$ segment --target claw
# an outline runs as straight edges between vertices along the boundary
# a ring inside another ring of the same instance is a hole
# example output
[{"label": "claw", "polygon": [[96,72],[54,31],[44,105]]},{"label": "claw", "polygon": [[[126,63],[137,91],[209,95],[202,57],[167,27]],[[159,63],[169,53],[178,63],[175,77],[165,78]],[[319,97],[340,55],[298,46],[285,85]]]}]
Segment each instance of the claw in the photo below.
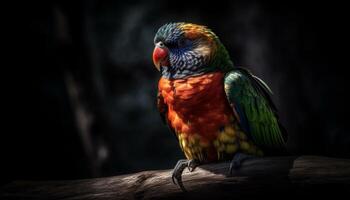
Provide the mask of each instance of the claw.
[{"label": "claw", "polygon": [[242,153],[236,153],[233,158],[230,164],[229,171],[229,175],[232,175],[233,170],[236,170],[240,168],[243,162],[244,161],[248,159],[254,158],[255,156],[250,155]]},{"label": "claw", "polygon": [[181,159],[183,160],[179,160],[175,166],[172,173],[172,180],[174,184],[178,185],[179,180],[181,183],[181,180],[182,176],[181,178],[182,173],[185,168],[187,164],[187,160]]},{"label": "claw", "polygon": [[193,160],[179,160],[175,166],[172,173],[172,180],[175,185],[179,185],[179,186],[183,191],[187,191],[186,190],[184,187],[182,180],[182,176],[183,170],[187,167],[191,173],[198,165],[199,165],[197,161]]},{"label": "claw", "polygon": [[189,160],[187,163],[188,170],[191,172],[193,172],[195,169],[199,164],[196,160]]}]

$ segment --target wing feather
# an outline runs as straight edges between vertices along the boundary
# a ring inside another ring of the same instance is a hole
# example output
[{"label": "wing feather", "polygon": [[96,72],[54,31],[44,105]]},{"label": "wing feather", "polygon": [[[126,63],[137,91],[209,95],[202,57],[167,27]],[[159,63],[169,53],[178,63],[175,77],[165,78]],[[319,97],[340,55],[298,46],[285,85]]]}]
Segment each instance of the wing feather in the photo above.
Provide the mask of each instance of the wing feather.
[{"label": "wing feather", "polygon": [[[237,68],[227,73],[225,77],[225,91],[230,105],[235,105],[233,108],[239,116],[242,128],[246,131],[248,135],[257,145],[271,149],[282,148],[285,146],[284,130],[278,120],[277,111],[276,107],[271,99],[270,94],[272,94],[271,89],[259,78],[251,74],[246,70],[239,68]],[[246,121],[246,124],[242,124],[242,122]]]}]

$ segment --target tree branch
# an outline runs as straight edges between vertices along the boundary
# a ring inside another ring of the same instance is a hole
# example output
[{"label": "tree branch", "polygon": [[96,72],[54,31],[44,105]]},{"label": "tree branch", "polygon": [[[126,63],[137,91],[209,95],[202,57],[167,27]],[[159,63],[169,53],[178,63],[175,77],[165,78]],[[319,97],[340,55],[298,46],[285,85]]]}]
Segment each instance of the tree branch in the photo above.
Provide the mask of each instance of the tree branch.
[{"label": "tree branch", "polygon": [[1,197],[5,199],[101,199],[107,200],[112,199],[190,199],[211,199],[226,198],[237,199],[251,197],[259,197],[262,195],[284,195],[285,198],[317,192],[317,194],[329,194],[334,191],[348,193],[348,189],[350,185],[350,160],[324,157],[310,156],[303,156],[301,157],[270,157],[251,159],[244,162],[241,169],[234,171],[232,176],[227,176],[229,162],[204,165],[197,168],[194,172],[190,172],[186,169],[183,175],[183,181],[187,192],[183,192],[180,188],[172,183],[171,178],[171,170],[148,171],[126,175],[93,179],[62,181],[16,181],[7,185],[1,189]]}]

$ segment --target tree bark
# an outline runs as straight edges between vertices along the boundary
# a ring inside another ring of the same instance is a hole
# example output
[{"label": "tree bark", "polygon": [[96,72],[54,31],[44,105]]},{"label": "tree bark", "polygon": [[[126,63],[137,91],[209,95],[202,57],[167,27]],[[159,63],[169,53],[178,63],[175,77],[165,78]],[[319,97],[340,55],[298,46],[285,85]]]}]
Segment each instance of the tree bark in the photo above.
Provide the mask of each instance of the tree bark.
[{"label": "tree bark", "polygon": [[250,159],[245,161],[240,169],[234,171],[230,177],[228,174],[229,162],[217,163],[210,164],[197,167],[195,171],[191,172],[185,169],[183,176],[183,181],[187,192],[183,192],[178,186],[173,184],[171,180],[171,170],[146,171],[133,174],[101,178],[81,180],[57,181],[15,181],[1,188],[1,199],[103,199],[107,200],[112,199],[224,199],[241,199],[251,197],[281,197],[282,194],[284,199],[295,198],[295,197],[315,194],[322,195],[328,195],[345,193],[350,194],[350,160],[325,157],[311,156],[302,156],[300,157],[269,157]]}]

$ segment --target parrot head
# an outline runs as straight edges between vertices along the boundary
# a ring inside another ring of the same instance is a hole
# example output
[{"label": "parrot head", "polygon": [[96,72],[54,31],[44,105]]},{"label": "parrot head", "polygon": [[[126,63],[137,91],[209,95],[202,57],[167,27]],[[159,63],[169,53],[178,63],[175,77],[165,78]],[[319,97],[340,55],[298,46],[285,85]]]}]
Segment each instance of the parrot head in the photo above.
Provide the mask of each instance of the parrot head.
[{"label": "parrot head", "polygon": [[163,76],[170,78],[181,78],[198,75],[214,71],[227,71],[232,69],[233,65],[227,52],[217,36],[210,29],[205,26],[182,22],[180,23],[172,23],[166,24],[159,28],[154,39],[154,43],[155,47],[153,53],[153,63]]}]

